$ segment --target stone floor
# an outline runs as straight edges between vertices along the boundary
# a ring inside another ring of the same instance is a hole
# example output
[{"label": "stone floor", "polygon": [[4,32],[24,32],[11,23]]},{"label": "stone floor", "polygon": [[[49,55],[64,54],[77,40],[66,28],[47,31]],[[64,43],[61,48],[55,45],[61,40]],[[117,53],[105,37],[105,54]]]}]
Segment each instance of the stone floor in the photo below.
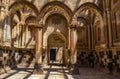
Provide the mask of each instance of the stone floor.
[{"label": "stone floor", "polygon": [[120,75],[113,75],[115,74],[111,75],[109,74],[101,71],[97,69],[93,68],[83,67],[79,68],[80,74],[78,75],[69,75],[68,73],[68,69],[66,67],[55,65],[51,65],[49,66],[43,66],[44,72],[44,74],[32,74],[33,68],[34,67],[26,67],[28,68],[23,67],[19,67],[13,70],[8,71],[7,73],[3,74],[0,75],[0,79],[120,79]]}]

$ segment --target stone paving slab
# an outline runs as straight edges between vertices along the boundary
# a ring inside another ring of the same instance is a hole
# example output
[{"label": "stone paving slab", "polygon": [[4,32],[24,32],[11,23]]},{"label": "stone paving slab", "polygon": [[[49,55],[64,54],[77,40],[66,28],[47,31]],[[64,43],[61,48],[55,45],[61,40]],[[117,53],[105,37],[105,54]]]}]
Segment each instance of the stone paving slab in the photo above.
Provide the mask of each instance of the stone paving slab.
[{"label": "stone paving slab", "polygon": [[44,72],[44,74],[32,74],[32,70],[34,69],[28,68],[24,68],[22,69],[20,68],[12,70],[7,73],[0,75],[0,79],[120,79],[120,75],[113,75],[102,72],[100,70],[92,68],[86,68],[82,67],[84,68],[79,68],[80,74],[81,75],[70,75],[66,72],[68,72],[68,69],[66,67],[58,66],[44,66],[43,69],[46,68]]}]

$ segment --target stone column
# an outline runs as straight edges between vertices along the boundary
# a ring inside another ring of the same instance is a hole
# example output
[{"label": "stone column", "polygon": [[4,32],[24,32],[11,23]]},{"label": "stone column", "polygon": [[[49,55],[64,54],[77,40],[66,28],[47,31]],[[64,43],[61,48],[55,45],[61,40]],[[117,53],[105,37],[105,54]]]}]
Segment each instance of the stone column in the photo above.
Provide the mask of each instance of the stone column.
[{"label": "stone column", "polygon": [[41,54],[42,56],[42,28],[36,28],[36,63],[42,63]]},{"label": "stone column", "polygon": [[34,70],[35,68],[34,72],[36,74],[37,73],[42,74],[43,72],[42,68],[41,70],[42,58],[42,41],[43,43],[42,38],[42,28],[40,27],[36,27],[35,29],[36,31],[35,36],[36,34],[35,38],[36,37],[35,41],[36,39],[36,50],[35,61],[35,65]]},{"label": "stone column", "polygon": [[28,39],[29,34],[28,30],[28,26],[26,26],[26,34],[25,45],[26,47],[29,37]]},{"label": "stone column", "polygon": [[18,46],[20,49],[21,45],[21,26],[22,28],[21,24],[19,24],[18,29],[18,36],[19,34],[18,41]]},{"label": "stone column", "polygon": [[76,27],[71,27],[70,34],[70,50],[71,54],[70,63],[71,63],[70,70],[70,74],[79,74],[79,71],[76,64],[77,60],[77,49],[76,48],[77,44],[76,46],[77,42],[77,31]]},{"label": "stone column", "polygon": [[70,43],[70,47],[71,55],[71,64],[75,64],[76,62],[75,54],[77,53],[75,52],[76,46],[76,28],[71,28]]},{"label": "stone column", "polygon": [[108,31],[109,41],[109,48],[111,48],[112,44],[112,39],[111,26],[111,14],[109,10],[107,10],[107,18],[108,22],[107,20],[108,27]]},{"label": "stone column", "polygon": [[106,22],[105,23],[105,24],[107,28],[107,37],[108,43],[107,41],[108,47],[109,48],[113,47],[112,46],[112,35],[111,31],[112,33],[111,25],[112,27],[111,22],[112,24],[111,17],[111,0],[104,0],[104,18]]},{"label": "stone column", "polygon": [[69,34],[68,39],[68,49],[70,49],[70,28],[68,28],[68,36]]},{"label": "stone column", "polygon": [[22,35],[21,39],[22,37],[22,47],[26,46],[24,45],[25,37],[25,29],[26,31],[25,26],[26,25],[22,26],[22,32],[21,37]]}]

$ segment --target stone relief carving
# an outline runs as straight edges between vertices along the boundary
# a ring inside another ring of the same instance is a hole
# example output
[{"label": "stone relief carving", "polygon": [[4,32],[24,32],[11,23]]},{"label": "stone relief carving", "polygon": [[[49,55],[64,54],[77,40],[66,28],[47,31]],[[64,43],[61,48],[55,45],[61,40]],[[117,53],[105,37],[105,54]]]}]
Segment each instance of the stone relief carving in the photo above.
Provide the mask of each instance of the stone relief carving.
[{"label": "stone relief carving", "polygon": [[25,21],[26,17],[27,16],[31,15],[31,11],[29,9],[25,8],[22,8],[20,9],[13,15],[12,20],[12,28],[13,26],[12,31],[12,39],[14,40],[12,40],[14,44],[15,47],[20,47],[24,48],[24,47],[28,48],[32,48],[30,47],[34,48],[35,44],[34,36],[32,35],[33,31],[33,29],[32,31],[30,27],[29,29],[29,27],[25,25]]},{"label": "stone relief carving", "polygon": [[49,43],[65,43],[65,41],[61,39],[64,39],[55,34],[54,33],[50,39],[49,38]]}]

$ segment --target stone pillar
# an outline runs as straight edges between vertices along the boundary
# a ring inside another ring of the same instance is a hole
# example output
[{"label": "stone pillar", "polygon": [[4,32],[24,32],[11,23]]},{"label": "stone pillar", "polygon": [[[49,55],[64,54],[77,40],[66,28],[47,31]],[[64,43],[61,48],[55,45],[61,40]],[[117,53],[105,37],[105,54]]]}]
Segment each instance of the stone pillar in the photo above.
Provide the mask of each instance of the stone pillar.
[{"label": "stone pillar", "polygon": [[70,28],[68,28],[68,33],[69,31],[68,36],[69,34],[68,38],[69,36],[68,41],[68,49],[70,49]]},{"label": "stone pillar", "polygon": [[112,46],[112,35],[111,31],[112,33],[111,25],[112,27],[111,22],[112,24],[111,17],[111,0],[105,0],[104,3],[104,17],[106,22],[105,23],[107,27],[107,34],[108,38],[107,36],[108,43],[107,41],[108,45],[108,48],[111,48]]},{"label": "stone pillar", "polygon": [[113,71],[113,66],[114,68],[113,64],[112,59],[113,61],[113,55],[112,57],[113,53],[112,48],[113,44],[112,39],[113,41],[112,36],[112,19],[111,14],[112,16],[111,6],[111,2],[113,1],[109,0],[105,0],[104,2],[105,2],[104,10],[104,14],[106,23],[107,31],[107,37],[108,35],[107,39],[108,43],[107,41],[108,52],[107,50],[108,56],[108,62],[109,60],[108,69],[111,74]]},{"label": "stone pillar", "polygon": [[75,64],[76,62],[76,57],[75,59],[76,51],[76,28],[71,28],[70,43],[70,47],[71,55],[71,64]]},{"label": "stone pillar", "polygon": [[108,30],[109,40],[109,48],[111,48],[112,44],[112,39],[111,26],[111,14],[109,10],[107,10],[107,16],[108,24],[107,22],[108,26]]},{"label": "stone pillar", "polygon": [[18,46],[20,49],[21,45],[21,26],[22,28],[21,24],[19,24],[18,29],[18,33],[20,36],[18,38]]},{"label": "stone pillar", "polygon": [[25,45],[26,46],[29,38],[28,37],[29,35],[28,30],[28,26],[26,26],[26,34]]},{"label": "stone pillar", "polygon": [[36,34],[35,38],[36,37],[35,41],[36,39],[36,52],[35,59],[35,63],[34,70],[35,68],[34,72],[36,75],[36,73],[39,74],[37,73],[42,74],[43,72],[42,68],[41,70],[42,58],[42,28],[40,27],[36,27],[35,29],[36,31],[35,36]]},{"label": "stone pillar", "polygon": [[22,47],[26,46],[24,45],[25,39],[25,29],[26,31],[25,26],[22,26],[22,35],[21,33],[22,37]]},{"label": "stone pillar", "polygon": [[71,27],[70,34],[70,50],[71,54],[70,61],[71,64],[70,69],[70,74],[79,74],[79,71],[76,64],[77,60],[77,51],[76,47],[77,41],[77,32],[76,27]]},{"label": "stone pillar", "polygon": [[42,56],[42,28],[36,28],[36,63],[42,63],[41,54]]},{"label": "stone pillar", "polygon": [[88,39],[89,49],[91,49],[91,37],[89,36],[91,36],[90,32],[91,32],[90,28],[92,27],[87,26],[88,28],[87,32],[88,30],[88,37],[89,41]]}]

